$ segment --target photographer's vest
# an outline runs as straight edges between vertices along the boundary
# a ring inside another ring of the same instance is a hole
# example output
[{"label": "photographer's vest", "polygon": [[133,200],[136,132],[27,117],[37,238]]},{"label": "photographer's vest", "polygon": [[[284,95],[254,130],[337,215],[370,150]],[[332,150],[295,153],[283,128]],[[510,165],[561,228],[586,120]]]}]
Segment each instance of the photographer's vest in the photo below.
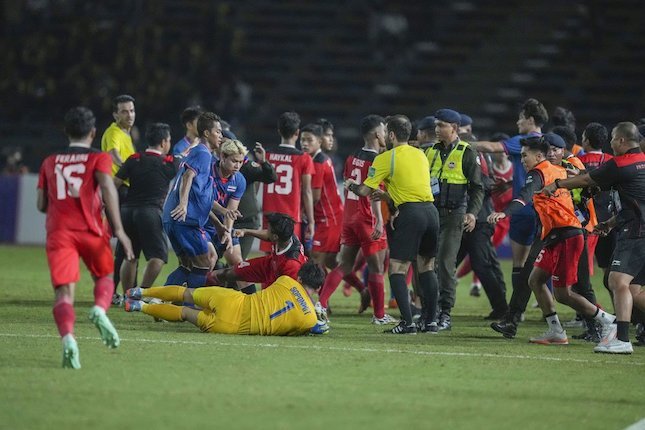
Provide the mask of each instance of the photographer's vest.
[{"label": "photographer's vest", "polygon": [[470,145],[466,142],[462,141],[458,141],[448,155],[445,160],[442,160],[440,152],[436,144],[425,151],[430,165],[431,188],[435,199],[435,203],[438,208],[452,209],[465,208],[467,204],[467,193],[469,180],[465,175],[463,169],[463,160],[465,152]]},{"label": "photographer's vest", "polygon": [[[542,226],[542,239],[546,238],[553,229],[567,227],[581,228],[581,224],[574,212],[574,206],[571,194],[566,188],[559,188],[553,196],[549,197],[543,194],[534,194],[533,199],[534,207],[540,219]],[[535,165],[534,169],[541,172],[543,179],[543,185],[546,186],[552,183],[557,179],[563,180],[567,178],[566,170],[563,167],[552,165],[547,159]]]}]

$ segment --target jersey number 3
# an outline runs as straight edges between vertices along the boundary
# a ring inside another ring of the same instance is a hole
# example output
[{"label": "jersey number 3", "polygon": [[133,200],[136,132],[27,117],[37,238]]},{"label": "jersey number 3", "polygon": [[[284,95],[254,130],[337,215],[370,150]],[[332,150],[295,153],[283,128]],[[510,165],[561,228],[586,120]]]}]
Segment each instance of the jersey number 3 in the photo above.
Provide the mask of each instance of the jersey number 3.
[{"label": "jersey number 3", "polygon": [[83,183],[83,178],[74,175],[81,175],[85,173],[86,169],[85,164],[72,164],[68,165],[56,164],[54,169],[56,177],[56,182],[57,200],[63,200],[68,196],[75,198],[78,198],[80,194],[80,189]]},{"label": "jersey number 3", "polygon": [[[362,170],[358,168],[354,168],[351,172],[350,174],[350,178],[360,184],[362,183],[361,171]],[[359,200],[359,196],[358,196],[354,193],[353,192],[348,190],[347,193],[347,199],[354,200]]]},{"label": "jersey number 3", "polygon": [[278,177],[277,181],[273,183],[267,185],[267,192],[270,194],[288,195],[292,192],[293,176],[294,171],[292,166],[287,164],[282,164],[280,165],[274,166]]}]

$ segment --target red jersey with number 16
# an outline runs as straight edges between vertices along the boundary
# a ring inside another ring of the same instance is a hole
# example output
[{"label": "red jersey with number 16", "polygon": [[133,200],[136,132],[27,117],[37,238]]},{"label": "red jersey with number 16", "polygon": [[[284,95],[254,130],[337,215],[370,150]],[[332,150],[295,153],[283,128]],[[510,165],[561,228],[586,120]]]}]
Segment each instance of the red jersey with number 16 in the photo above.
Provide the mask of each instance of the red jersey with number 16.
[{"label": "red jersey with number 16", "polygon": [[262,209],[264,213],[280,213],[288,215],[293,218],[296,223],[301,222],[301,176],[306,174],[313,175],[314,171],[313,161],[309,155],[304,153],[296,148],[290,146],[280,145],[273,151],[266,153],[266,159],[276,169],[277,179],[274,183],[264,185],[263,192],[263,204]]},{"label": "red jersey with number 16", "polygon": [[82,146],[71,146],[64,151],[51,155],[45,159],[41,167],[38,184],[38,188],[43,190],[47,199],[47,206],[46,229],[48,233],[59,230],[88,231],[99,236],[107,234],[106,225],[103,221],[102,210],[103,206],[95,173],[102,172],[111,175],[112,167],[112,162],[110,154]]},{"label": "red jersey with number 16", "polygon": [[[368,176],[368,172],[378,152],[374,150],[362,148],[347,158],[345,165],[343,176],[345,180],[352,179],[361,184]],[[371,207],[370,201],[368,197],[360,197],[347,189],[345,192],[345,205],[343,222],[346,224],[365,223],[366,220],[373,220],[373,213]]]}]

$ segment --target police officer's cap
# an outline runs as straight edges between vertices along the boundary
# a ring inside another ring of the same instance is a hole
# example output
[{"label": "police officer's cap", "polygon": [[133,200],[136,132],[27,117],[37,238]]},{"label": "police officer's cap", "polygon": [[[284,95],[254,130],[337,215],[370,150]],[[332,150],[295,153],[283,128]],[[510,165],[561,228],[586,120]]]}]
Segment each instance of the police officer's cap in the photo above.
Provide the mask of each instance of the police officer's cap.
[{"label": "police officer's cap", "polygon": [[551,132],[543,134],[544,139],[550,146],[554,146],[560,148],[565,148],[566,144],[562,137],[557,134]]},{"label": "police officer's cap", "polygon": [[453,123],[459,125],[461,124],[461,115],[456,111],[449,109],[441,109],[435,112],[434,117],[438,120],[448,123]]},{"label": "police officer's cap", "polygon": [[423,130],[432,128],[433,130],[435,126],[436,118],[433,116],[426,116],[418,122],[417,127],[418,130]]},{"label": "police officer's cap", "polygon": [[460,114],[460,125],[463,126],[467,126],[472,125],[473,121],[471,117],[468,115],[464,114]]}]

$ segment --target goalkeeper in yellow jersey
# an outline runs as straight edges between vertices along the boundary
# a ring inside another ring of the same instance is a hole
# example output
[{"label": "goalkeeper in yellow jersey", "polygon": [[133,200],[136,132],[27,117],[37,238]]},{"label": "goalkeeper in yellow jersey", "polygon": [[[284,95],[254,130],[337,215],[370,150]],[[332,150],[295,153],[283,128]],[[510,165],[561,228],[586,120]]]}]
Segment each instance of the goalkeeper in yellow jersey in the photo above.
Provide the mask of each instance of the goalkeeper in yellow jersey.
[{"label": "goalkeeper in yellow jersey", "polygon": [[[323,285],[325,274],[314,262],[307,262],[299,269],[297,281],[285,275],[281,276],[267,288],[259,292],[249,295],[233,289],[218,287],[206,287],[195,289],[177,286],[167,286],[144,289],[140,288],[129,289],[126,293],[125,310],[129,312],[139,311],[154,317],[170,321],[189,321],[204,332],[230,334],[257,335],[290,335],[323,334],[329,330],[327,322],[315,308],[310,296]],[[164,301],[194,304],[202,309],[170,304],[150,304],[142,302],[142,298],[157,298]]]}]

